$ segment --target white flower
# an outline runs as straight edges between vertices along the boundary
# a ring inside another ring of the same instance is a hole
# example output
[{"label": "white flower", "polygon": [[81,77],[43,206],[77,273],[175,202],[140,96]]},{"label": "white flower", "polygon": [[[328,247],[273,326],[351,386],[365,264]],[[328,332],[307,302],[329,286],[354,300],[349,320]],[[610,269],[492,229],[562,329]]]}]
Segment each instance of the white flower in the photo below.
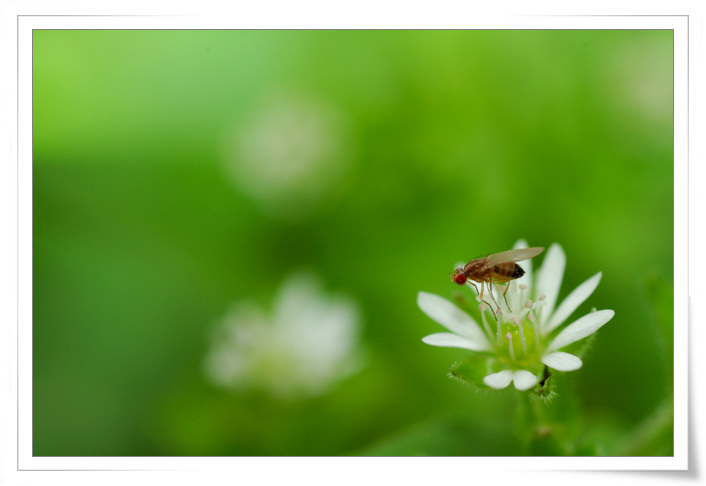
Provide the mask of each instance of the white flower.
[{"label": "white flower", "polygon": [[343,110],[325,100],[309,94],[272,93],[264,95],[264,101],[256,102],[253,111],[226,133],[225,167],[237,187],[258,202],[265,211],[274,216],[286,218],[300,217],[317,208],[317,203],[327,194],[332,194],[344,175],[351,158],[348,124]]},{"label": "white flower", "polygon": [[[480,304],[482,326],[456,305],[436,295],[422,292],[418,296],[418,304],[422,311],[452,332],[431,334],[422,339],[427,345],[462,348],[482,353],[488,356],[487,365],[488,373],[483,378],[483,383],[491,388],[500,389],[507,387],[512,381],[518,390],[527,390],[536,385],[545,366],[560,371],[573,371],[582,367],[581,358],[560,350],[594,333],[614,316],[614,310],[594,311],[574,321],[559,332],[555,332],[577,308],[593,293],[601,278],[600,272],[580,285],[555,309],[566,261],[565,253],[558,244],[553,244],[548,250],[542,266],[533,279],[531,259],[520,263],[525,272],[521,278],[511,281],[507,296],[509,307],[501,296],[503,288],[499,286],[494,303],[498,305],[497,322],[484,302]],[[520,240],[514,248],[527,248],[526,242]]]},{"label": "white flower", "polygon": [[323,293],[319,282],[312,274],[302,273],[291,276],[282,283],[275,301],[273,312],[269,315],[250,302],[240,302],[233,304],[216,328],[205,362],[205,371],[208,378],[214,384],[237,391],[260,390],[280,398],[293,398],[323,394],[336,382],[359,370],[361,365],[361,354],[358,346],[360,327],[358,306],[350,298],[338,295],[328,296]]}]

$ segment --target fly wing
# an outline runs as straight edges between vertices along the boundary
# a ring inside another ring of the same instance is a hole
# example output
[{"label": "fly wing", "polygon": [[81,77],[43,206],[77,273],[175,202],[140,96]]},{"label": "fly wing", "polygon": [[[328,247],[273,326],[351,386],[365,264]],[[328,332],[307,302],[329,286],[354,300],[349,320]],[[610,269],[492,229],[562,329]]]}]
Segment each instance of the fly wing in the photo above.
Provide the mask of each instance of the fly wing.
[{"label": "fly wing", "polygon": [[544,251],[544,247],[534,247],[530,248],[514,249],[491,255],[487,257],[487,266],[493,266],[505,263],[514,263],[532,258]]}]

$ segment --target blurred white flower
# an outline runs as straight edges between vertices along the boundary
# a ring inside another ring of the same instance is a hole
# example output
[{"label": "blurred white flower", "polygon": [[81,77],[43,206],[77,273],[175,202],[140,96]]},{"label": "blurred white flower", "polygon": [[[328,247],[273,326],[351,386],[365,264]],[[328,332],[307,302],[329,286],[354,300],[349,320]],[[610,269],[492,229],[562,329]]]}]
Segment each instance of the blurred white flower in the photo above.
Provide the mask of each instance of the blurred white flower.
[{"label": "blurred white flower", "polygon": [[227,134],[226,166],[236,186],[259,202],[270,215],[285,217],[299,216],[312,210],[322,197],[333,190],[344,174],[349,161],[351,150],[345,117],[341,110],[319,98],[309,95],[276,94],[266,97],[264,101],[256,105],[251,114]]},{"label": "blurred white flower", "polygon": [[[601,278],[600,272],[583,283],[567,296],[558,308],[554,309],[563,276],[566,258],[562,248],[555,243],[549,249],[537,277],[533,278],[531,259],[521,263],[525,273],[521,278],[511,281],[507,296],[508,306],[503,298],[496,299],[499,308],[496,321],[485,303],[480,304],[482,326],[454,304],[436,295],[422,292],[418,296],[418,305],[423,312],[450,331],[429,335],[422,339],[428,345],[460,348],[486,353],[488,373],[482,380],[490,388],[501,389],[507,387],[512,381],[518,390],[527,390],[537,384],[544,366],[560,371],[575,371],[583,365],[580,357],[559,350],[594,333],[614,316],[614,310],[594,311],[578,319],[555,335],[554,331],[594,292]],[[527,243],[521,240],[514,248],[527,248]],[[497,296],[503,292],[499,287]],[[478,297],[469,281],[469,286]]]},{"label": "blurred white flower", "polygon": [[611,86],[610,92],[614,98],[616,109],[627,111],[630,117],[639,116],[640,123],[659,121],[671,123],[673,115],[673,50],[671,42],[664,42],[664,39],[640,40],[634,39],[633,41],[618,44],[606,61],[608,67],[603,74]]},{"label": "blurred white flower", "polygon": [[211,339],[211,346],[205,360],[205,375],[213,384],[236,391],[260,390],[279,398],[293,398],[319,395],[327,392],[333,384],[360,370],[362,363],[359,341],[361,328],[358,307],[354,301],[344,295],[327,295],[322,291],[320,282],[313,274],[299,273],[291,276],[282,283],[275,298],[273,310],[268,314],[250,302],[235,302],[219,323]]}]

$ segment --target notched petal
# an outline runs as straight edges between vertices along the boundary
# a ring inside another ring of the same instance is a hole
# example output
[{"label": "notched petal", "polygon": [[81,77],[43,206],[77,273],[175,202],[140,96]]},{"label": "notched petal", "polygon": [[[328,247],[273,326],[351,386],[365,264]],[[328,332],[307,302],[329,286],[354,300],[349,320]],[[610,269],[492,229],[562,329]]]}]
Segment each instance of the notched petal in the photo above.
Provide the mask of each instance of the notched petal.
[{"label": "notched petal", "polygon": [[563,277],[566,261],[566,257],[564,252],[560,245],[554,243],[549,248],[537,276],[537,287],[535,295],[539,298],[539,295],[544,294],[546,303],[542,310],[542,321],[546,321],[552,313],[556,302]]},{"label": "notched petal", "polygon": [[598,285],[601,279],[602,273],[599,272],[587,280],[580,285],[570,294],[564,300],[554,313],[545,327],[545,333],[549,333],[563,322],[591,295]]},{"label": "notched petal", "polygon": [[607,309],[590,313],[580,318],[558,334],[547,349],[547,352],[552,352],[582,339],[592,334],[614,317],[615,311]]},{"label": "notched petal", "polygon": [[582,366],[582,362],[580,358],[571,354],[563,352],[556,352],[543,356],[541,360],[547,366],[554,369],[565,372],[579,370]]},{"label": "notched petal", "polygon": [[504,370],[499,372],[488,375],[483,378],[483,381],[488,387],[496,389],[504,389],[509,385],[513,378],[513,372],[510,370]]},{"label": "notched petal", "polygon": [[513,247],[513,249],[523,249],[528,247],[527,241],[523,239],[519,239],[515,244]]},{"label": "notched petal", "polygon": [[468,314],[451,302],[437,295],[425,292],[419,292],[418,297],[418,305],[423,312],[438,323],[460,336],[477,343],[484,343],[487,348],[489,344],[484,333],[479,326]]},{"label": "notched petal", "polygon": [[536,384],[538,380],[536,376],[530,372],[526,370],[519,370],[514,373],[513,381],[515,388],[520,391],[524,391],[530,389]]},{"label": "notched petal", "polygon": [[424,337],[422,340],[425,344],[441,347],[451,347],[471,350],[474,351],[484,351],[488,349],[487,341],[483,342],[477,342],[453,333],[436,333]]}]

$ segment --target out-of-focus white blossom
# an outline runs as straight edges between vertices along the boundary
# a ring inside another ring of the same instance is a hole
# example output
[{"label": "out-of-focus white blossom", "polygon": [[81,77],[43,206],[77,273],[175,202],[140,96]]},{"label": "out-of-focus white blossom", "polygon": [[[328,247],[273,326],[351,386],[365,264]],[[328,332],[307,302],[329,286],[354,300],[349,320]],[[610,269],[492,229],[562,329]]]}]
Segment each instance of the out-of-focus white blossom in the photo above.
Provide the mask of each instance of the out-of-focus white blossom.
[{"label": "out-of-focus white blossom", "polygon": [[359,308],[348,296],[324,293],[316,276],[309,273],[297,273],[284,280],[277,294],[272,311],[266,312],[251,302],[243,301],[234,303],[220,321],[211,337],[211,345],[205,360],[206,377],[214,384],[237,392],[258,390],[279,398],[295,398],[324,394],[337,382],[358,371],[362,364],[359,341],[361,328]]},{"label": "out-of-focus white blossom", "polygon": [[243,192],[255,199],[265,211],[274,216],[283,217],[299,217],[312,211],[324,198],[338,187],[351,159],[351,147],[347,121],[343,111],[321,98],[308,94],[286,94],[280,93],[264,97],[261,101],[255,102],[249,113],[227,132],[225,164],[234,184]]}]

